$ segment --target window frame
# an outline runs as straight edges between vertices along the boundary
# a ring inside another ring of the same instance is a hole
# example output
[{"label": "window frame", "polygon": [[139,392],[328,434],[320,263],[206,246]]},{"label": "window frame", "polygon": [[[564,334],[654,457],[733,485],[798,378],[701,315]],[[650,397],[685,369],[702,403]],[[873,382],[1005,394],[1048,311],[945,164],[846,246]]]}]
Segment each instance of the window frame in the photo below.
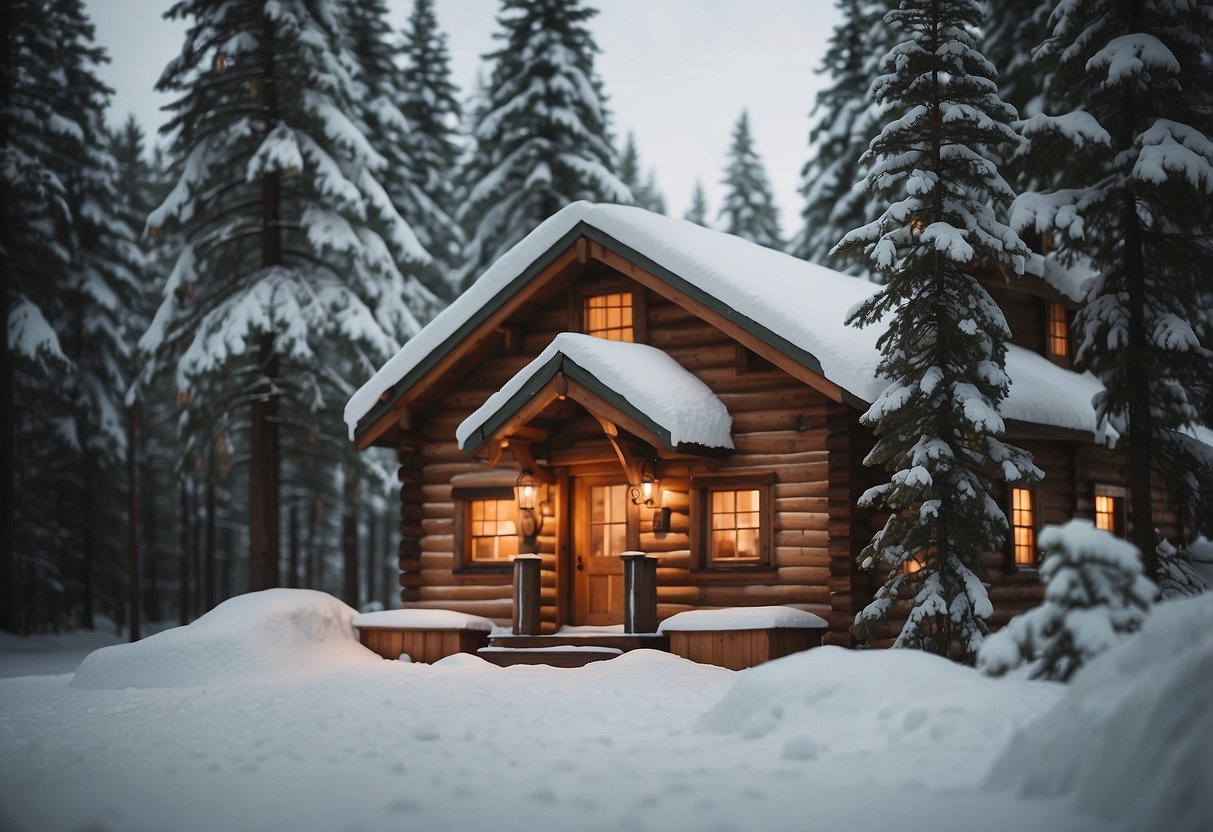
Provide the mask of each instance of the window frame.
[{"label": "window frame", "polygon": [[[471,537],[470,511],[475,500],[508,500],[517,505],[513,488],[505,486],[452,487],[452,500],[454,504],[453,574],[513,574],[513,559],[501,561],[477,561],[472,558],[470,549]],[[518,518],[515,517],[516,536],[520,553],[523,547],[521,535],[516,533],[519,527]]]},{"label": "window frame", "polygon": [[[1037,487],[1018,486],[1008,483],[1004,508],[1008,521],[1008,536],[1004,547],[1005,565],[1008,572],[1038,569],[1041,561],[1041,556],[1038,543],[1041,526],[1040,520],[1039,491]],[[1029,493],[1032,536],[1033,561],[1029,563],[1019,563],[1015,557],[1015,517],[1014,496],[1016,489]]]},{"label": "window frame", "polygon": [[[728,474],[691,477],[690,486],[690,545],[692,557],[692,573],[707,574],[772,573],[774,569],[774,528],[775,522],[774,491],[775,475],[771,473],[754,474]],[[759,557],[757,562],[733,563],[712,560],[710,552],[712,513],[711,500],[713,493],[756,489],[759,493]]]},{"label": "window frame", "polygon": [[586,331],[585,306],[587,298],[615,294],[627,294],[631,296],[632,321],[632,343],[645,343],[647,339],[647,309],[646,294],[642,288],[627,280],[603,280],[577,286],[569,295],[569,312],[570,330],[582,334],[590,334]]},{"label": "window frame", "polygon": [[1107,483],[1092,483],[1092,521],[1099,529],[1098,522],[1099,515],[1098,506],[1099,497],[1105,497],[1113,500],[1113,529],[1105,530],[1122,539],[1127,539],[1128,527],[1128,508],[1127,489],[1123,486],[1118,486]]},{"label": "window frame", "polygon": [[[1072,327],[1073,319],[1070,309],[1061,303],[1050,301],[1045,302],[1044,322],[1045,357],[1056,364],[1068,368],[1072,368],[1074,348]],[[1061,319],[1065,322],[1067,335],[1065,339],[1066,353],[1055,352],[1053,348],[1054,339],[1052,328],[1055,321],[1055,311],[1060,311]]]}]

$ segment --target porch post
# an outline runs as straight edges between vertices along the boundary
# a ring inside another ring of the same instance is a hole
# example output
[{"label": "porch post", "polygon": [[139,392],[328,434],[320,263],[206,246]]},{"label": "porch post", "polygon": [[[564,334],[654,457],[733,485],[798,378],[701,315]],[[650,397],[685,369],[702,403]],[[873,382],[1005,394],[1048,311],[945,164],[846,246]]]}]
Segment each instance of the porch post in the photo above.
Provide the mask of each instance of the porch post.
[{"label": "porch post", "polygon": [[540,568],[543,560],[537,554],[520,554],[514,558],[513,591],[513,608],[512,631],[514,635],[538,635],[540,619]]},{"label": "porch post", "polygon": [[637,551],[627,551],[620,556],[624,565],[624,631],[629,634],[655,632],[657,628],[657,611],[656,572],[658,559]]}]

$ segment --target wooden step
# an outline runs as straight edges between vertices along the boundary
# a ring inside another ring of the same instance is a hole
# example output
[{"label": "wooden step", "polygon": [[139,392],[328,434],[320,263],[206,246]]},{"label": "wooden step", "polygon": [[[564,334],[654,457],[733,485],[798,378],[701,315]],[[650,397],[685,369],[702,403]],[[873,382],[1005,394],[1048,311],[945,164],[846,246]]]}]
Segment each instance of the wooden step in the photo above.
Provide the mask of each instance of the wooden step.
[{"label": "wooden step", "polygon": [[622,654],[622,649],[588,645],[583,647],[562,645],[526,648],[491,646],[479,649],[476,655],[496,665],[503,667],[517,665],[546,665],[554,667],[569,668],[581,667],[590,663],[612,659]]},{"label": "wooden step", "polygon": [[583,634],[558,634],[548,635],[497,635],[490,638],[490,646],[513,648],[543,648],[555,646],[572,647],[603,647],[614,648],[624,652],[639,649],[654,649],[669,652],[669,637],[662,634],[583,633]]}]

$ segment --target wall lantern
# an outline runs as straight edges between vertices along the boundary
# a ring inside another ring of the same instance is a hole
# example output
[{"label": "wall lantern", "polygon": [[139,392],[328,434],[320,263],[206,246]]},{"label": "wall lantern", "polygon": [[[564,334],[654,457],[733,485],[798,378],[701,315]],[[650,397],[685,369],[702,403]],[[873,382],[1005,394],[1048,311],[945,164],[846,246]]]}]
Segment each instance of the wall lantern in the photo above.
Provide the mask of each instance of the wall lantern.
[{"label": "wall lantern", "polygon": [[657,460],[645,460],[640,467],[640,482],[632,486],[630,492],[630,498],[635,505],[651,507],[660,503],[660,481],[656,470]]},{"label": "wall lantern", "polygon": [[542,514],[536,511],[538,488],[538,484],[529,469],[524,469],[518,476],[514,489],[519,512],[519,528],[524,541],[529,545],[533,545],[541,530],[543,522]]}]

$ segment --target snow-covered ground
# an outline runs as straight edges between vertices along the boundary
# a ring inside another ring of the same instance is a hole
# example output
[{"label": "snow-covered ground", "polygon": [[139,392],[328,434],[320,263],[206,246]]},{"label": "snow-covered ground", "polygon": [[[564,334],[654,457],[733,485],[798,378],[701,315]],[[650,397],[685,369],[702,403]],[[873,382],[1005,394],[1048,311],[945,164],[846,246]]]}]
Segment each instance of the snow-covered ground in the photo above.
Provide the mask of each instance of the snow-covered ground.
[{"label": "snow-covered ground", "polygon": [[[276,590],[231,600],[193,625],[93,654],[78,674],[0,680],[0,830],[373,830],[745,830],[866,829],[997,830],[1206,829],[1213,818],[1213,597],[1169,604],[1152,614],[1142,633],[1098,661],[1071,685],[989,678],[937,658],[907,651],[858,652],[821,648],[740,673],[694,664],[660,652],[639,651],[573,671],[529,666],[500,669],[472,656],[455,656],[431,666],[379,660],[356,644],[350,624],[354,611],[317,592]],[[1139,794],[1153,825],[1121,807]],[[1121,798],[1115,812],[1101,811],[1100,794]]]}]

